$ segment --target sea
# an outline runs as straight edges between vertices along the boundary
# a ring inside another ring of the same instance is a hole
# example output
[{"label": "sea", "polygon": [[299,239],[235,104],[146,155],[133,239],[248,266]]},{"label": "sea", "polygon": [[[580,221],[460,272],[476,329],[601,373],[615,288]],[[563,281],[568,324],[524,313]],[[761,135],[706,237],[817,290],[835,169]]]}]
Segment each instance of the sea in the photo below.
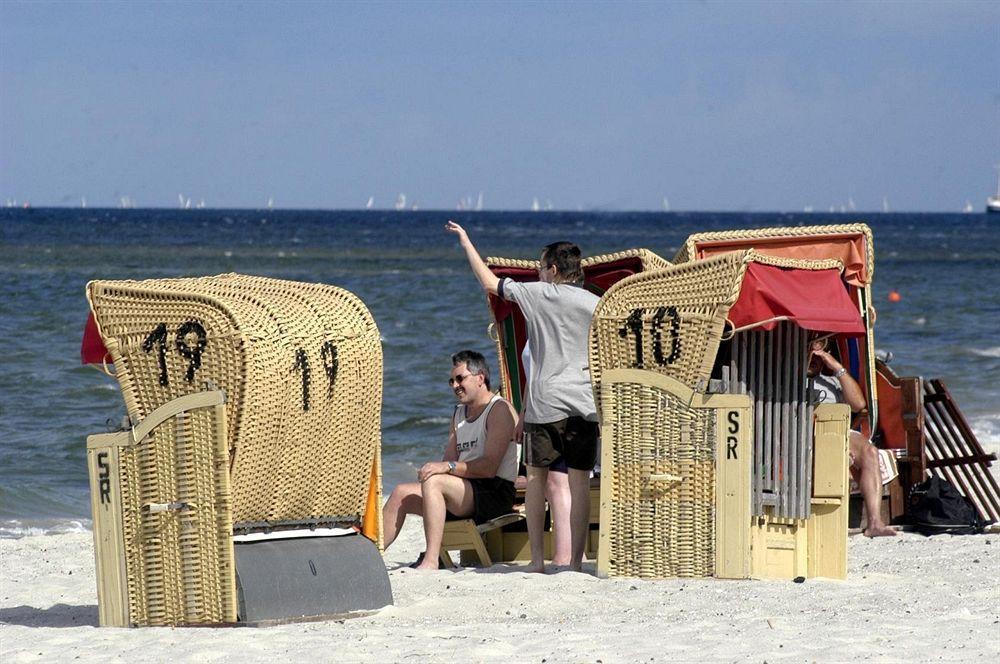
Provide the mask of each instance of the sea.
[{"label": "sea", "polygon": [[943,379],[988,451],[1000,451],[1000,216],[983,214],[623,212],[507,212],[389,211],[0,208],[0,538],[87,530],[90,525],[85,439],[90,434],[106,431],[124,416],[124,406],[115,380],[80,362],[80,344],[89,309],[83,291],[92,279],[136,279],[208,275],[235,272],[336,285],[357,294],[375,316],[384,349],[382,430],[385,492],[401,481],[412,481],[422,462],[441,457],[454,398],[447,384],[451,353],[468,347],[486,354],[496,372],[495,348],[487,333],[490,313],[454,236],[443,229],[450,218],[464,225],[482,255],[536,259],[542,246],[561,239],[576,242],[588,256],[643,246],[670,260],[688,235],[696,232],[781,226],[866,222],[874,231],[876,254],[873,291],[877,310],[875,347],[893,353],[891,365],[899,375]]}]

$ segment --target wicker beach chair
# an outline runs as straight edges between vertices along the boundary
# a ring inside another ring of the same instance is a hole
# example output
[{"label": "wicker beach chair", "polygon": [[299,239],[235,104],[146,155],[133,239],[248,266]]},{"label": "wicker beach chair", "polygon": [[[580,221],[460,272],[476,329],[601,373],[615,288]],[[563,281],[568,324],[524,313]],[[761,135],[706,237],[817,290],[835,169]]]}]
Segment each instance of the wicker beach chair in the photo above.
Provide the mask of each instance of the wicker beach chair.
[{"label": "wicker beach chair", "polygon": [[[233,274],[212,277],[137,281],[94,281],[86,289],[93,317],[120,386],[132,427],[146,420],[160,408],[207,389],[225,394],[226,404],[204,428],[225,432],[223,464],[210,436],[200,443],[188,435],[154,435],[133,441],[135,452],[122,455],[120,465],[125,577],[128,587],[128,624],[142,625],[232,621],[232,611],[195,618],[176,607],[207,591],[187,574],[187,566],[176,561],[179,551],[201,556],[207,541],[190,537],[180,519],[184,509],[158,511],[151,525],[147,495],[155,495],[154,503],[214,504],[230,557],[200,562],[200,568],[218,567],[222,585],[229,587],[240,556],[238,544],[234,563],[232,536],[304,528],[344,528],[361,531],[380,547],[381,535],[380,423],[382,355],[378,331],[368,310],[356,296],[336,287]],[[202,480],[196,496],[186,496],[192,478],[210,470],[216,471],[215,485]],[[164,549],[150,544],[175,528],[178,546]],[[245,587],[254,578],[248,565],[239,574]],[[173,600],[154,597],[150,589],[156,587]],[[235,598],[225,598],[226,607],[236,606]],[[152,577],[147,570],[163,570]]]},{"label": "wicker beach chair", "polygon": [[[816,253],[805,256],[765,254],[745,247],[694,260],[689,248],[672,267],[628,277],[609,289],[597,307],[591,329],[591,374],[602,417],[601,533],[598,560],[598,574],[652,577],[675,576],[761,577],[828,576],[841,578],[846,574],[848,407],[841,405],[812,407],[806,377],[809,330],[850,332],[851,337],[864,337],[867,330],[845,281],[840,257]],[[820,289],[828,301],[810,302],[809,289]],[[800,289],[805,291],[785,302],[780,294]]]}]

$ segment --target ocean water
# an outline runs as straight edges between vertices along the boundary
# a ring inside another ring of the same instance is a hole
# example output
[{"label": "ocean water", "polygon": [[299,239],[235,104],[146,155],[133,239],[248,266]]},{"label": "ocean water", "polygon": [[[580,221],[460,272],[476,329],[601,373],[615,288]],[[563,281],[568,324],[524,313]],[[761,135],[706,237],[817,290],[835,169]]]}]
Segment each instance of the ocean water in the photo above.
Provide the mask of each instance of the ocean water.
[{"label": "ocean water", "polygon": [[[486,303],[453,236],[442,230],[447,218],[463,223],[483,255],[534,258],[545,243],[565,239],[577,242],[587,255],[644,246],[670,260],[689,233],[713,230],[864,221],[874,229],[876,252],[874,295],[877,308],[876,347],[893,351],[896,373],[944,379],[986,448],[1000,450],[1000,219],[981,214],[815,214],[315,211],[190,210],[0,209],[0,532],[0,537],[86,529],[90,523],[85,438],[120,420],[125,411],[116,382],[90,367],[80,366],[79,347],[88,310],[83,288],[89,280],[211,275],[231,271],[337,285],[356,293],[373,312],[384,343],[383,451],[386,492],[399,481],[410,481],[421,463],[442,453],[453,397],[447,385],[450,353],[466,347],[480,350],[495,362]],[[899,303],[886,300],[890,289],[902,294]]]}]

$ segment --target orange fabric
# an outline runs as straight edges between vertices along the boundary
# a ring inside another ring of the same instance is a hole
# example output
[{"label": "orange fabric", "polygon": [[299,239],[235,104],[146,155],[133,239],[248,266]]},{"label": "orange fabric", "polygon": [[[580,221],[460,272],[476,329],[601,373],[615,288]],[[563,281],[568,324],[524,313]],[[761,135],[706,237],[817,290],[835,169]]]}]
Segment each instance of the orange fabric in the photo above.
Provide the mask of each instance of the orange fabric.
[{"label": "orange fabric", "polygon": [[362,517],[362,534],[366,537],[374,542],[381,547],[381,533],[379,527],[379,512],[381,507],[378,503],[379,485],[379,480],[377,472],[377,458],[373,463],[371,471],[369,490],[366,502],[365,512]]},{"label": "orange fabric", "polygon": [[738,250],[752,249],[764,255],[808,260],[839,259],[845,266],[844,279],[847,283],[861,287],[869,282],[865,258],[866,252],[864,235],[858,235],[764,238],[749,238],[734,240],[707,241],[697,243],[695,258],[700,259]]}]

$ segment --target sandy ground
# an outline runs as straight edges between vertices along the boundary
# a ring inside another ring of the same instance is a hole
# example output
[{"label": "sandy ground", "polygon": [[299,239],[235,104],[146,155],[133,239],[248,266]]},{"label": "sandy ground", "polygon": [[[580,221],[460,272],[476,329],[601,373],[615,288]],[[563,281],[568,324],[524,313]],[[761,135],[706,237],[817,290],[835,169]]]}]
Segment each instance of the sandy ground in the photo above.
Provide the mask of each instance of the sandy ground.
[{"label": "sandy ground", "polygon": [[847,581],[808,580],[804,583],[754,581],[598,579],[587,573],[526,574],[514,566],[498,565],[486,570],[417,572],[406,567],[423,547],[419,521],[412,519],[386,557],[396,604],[364,618],[241,629],[98,628],[92,542],[89,534],[67,534],[0,541],[0,660],[6,664],[39,661],[249,662],[281,659],[354,662],[451,661],[609,662],[670,661],[999,661],[1000,655],[1000,534],[928,538],[907,532],[893,539],[850,538],[850,572]]}]

